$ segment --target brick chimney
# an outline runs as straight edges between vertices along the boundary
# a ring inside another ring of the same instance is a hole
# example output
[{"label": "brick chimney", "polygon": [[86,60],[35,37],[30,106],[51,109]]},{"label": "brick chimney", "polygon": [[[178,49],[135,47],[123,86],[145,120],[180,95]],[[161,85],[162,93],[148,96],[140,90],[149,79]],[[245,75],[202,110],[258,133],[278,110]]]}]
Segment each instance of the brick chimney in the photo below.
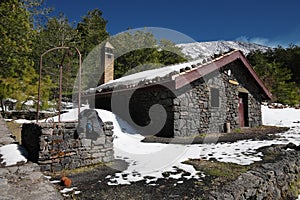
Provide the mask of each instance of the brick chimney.
[{"label": "brick chimney", "polygon": [[99,81],[99,85],[106,83],[114,79],[114,56],[113,51],[114,47],[108,42],[106,42],[106,44],[102,47],[101,52],[101,72],[103,69],[103,73],[101,76]]}]

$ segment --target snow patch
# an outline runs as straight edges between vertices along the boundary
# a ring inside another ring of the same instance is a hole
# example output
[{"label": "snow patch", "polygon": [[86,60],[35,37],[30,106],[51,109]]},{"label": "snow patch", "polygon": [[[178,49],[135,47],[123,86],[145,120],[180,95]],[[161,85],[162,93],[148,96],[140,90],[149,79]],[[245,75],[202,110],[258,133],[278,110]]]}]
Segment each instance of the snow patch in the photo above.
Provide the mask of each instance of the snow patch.
[{"label": "snow patch", "polygon": [[[186,179],[196,179],[201,180],[204,174],[195,170],[193,166],[181,163],[189,159],[205,159],[207,160],[212,158],[222,162],[230,162],[242,165],[248,165],[256,161],[260,161],[263,155],[256,150],[261,147],[269,146],[273,144],[285,144],[292,142],[299,146],[300,142],[300,126],[292,122],[300,121],[300,110],[288,108],[284,109],[271,109],[266,106],[262,106],[263,125],[289,126],[292,127],[288,132],[278,134],[282,137],[272,140],[262,141],[244,140],[231,143],[203,144],[184,145],[174,144],[146,143],[140,142],[144,137],[131,127],[122,119],[108,111],[97,109],[99,115],[103,121],[112,121],[114,126],[114,155],[116,159],[124,159],[128,164],[128,168],[116,174],[107,176],[108,181],[108,185],[129,184],[134,182],[143,180],[150,185],[154,185],[158,178],[166,178],[162,175],[166,173],[172,174],[167,178],[178,179],[179,182]],[[71,112],[77,112],[77,108],[69,112],[62,115],[62,119],[73,121],[77,119],[77,114]]]},{"label": "snow patch", "polygon": [[1,164],[5,165],[6,166],[10,166],[18,164],[20,162],[27,162],[27,158],[26,158],[28,155],[27,151],[21,146],[17,144],[10,144],[0,147],[0,158]]},{"label": "snow patch", "polygon": [[265,125],[284,126],[289,127],[300,126],[294,122],[298,122],[300,119],[300,109],[291,108],[275,109],[268,108],[268,106],[263,105],[262,108],[262,116],[263,124]]}]

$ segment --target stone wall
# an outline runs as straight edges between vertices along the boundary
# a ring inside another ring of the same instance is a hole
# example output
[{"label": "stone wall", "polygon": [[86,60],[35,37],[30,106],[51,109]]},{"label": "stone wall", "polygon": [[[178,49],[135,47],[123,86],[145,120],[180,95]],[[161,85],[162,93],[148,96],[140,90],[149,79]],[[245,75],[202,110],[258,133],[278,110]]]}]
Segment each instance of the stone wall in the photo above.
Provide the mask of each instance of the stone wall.
[{"label": "stone wall", "polygon": [[[129,123],[133,127],[141,133],[145,135],[155,135],[167,137],[172,137],[173,135],[174,122],[173,101],[175,95],[172,90],[167,87],[169,86],[160,85],[150,86],[150,87],[131,90],[126,91],[122,92],[115,92],[111,95],[98,96],[96,99],[95,106],[97,108],[105,109],[111,111]],[[159,105],[162,107],[155,107]]]},{"label": "stone wall", "polygon": [[[143,129],[137,127],[136,126],[137,130],[141,130],[144,134],[148,134],[167,137],[173,137],[173,132],[174,124],[173,99],[175,98],[175,94],[169,88],[162,85],[157,85],[146,90],[142,89],[139,89],[134,92],[130,99],[129,105],[130,115],[132,119],[138,126],[143,127],[148,127]],[[158,104],[160,106],[155,108]]]},{"label": "stone wall", "polygon": [[[239,95],[241,93],[247,97],[246,105],[247,105],[245,121],[245,126],[253,127],[262,125],[261,112],[261,96],[262,90],[240,61],[238,60],[225,66],[221,69],[205,76],[177,90],[168,87],[163,85],[156,85],[138,89],[134,88],[121,92],[115,91],[110,95],[97,96],[95,104],[97,108],[107,109],[115,113],[146,135],[154,135],[166,137],[183,136],[190,136],[202,133],[225,132],[226,123],[230,123],[230,128],[232,129],[240,127],[238,111]],[[161,124],[166,119],[166,124],[158,131],[152,128],[148,129],[143,129],[143,127],[147,127],[156,123],[159,128]],[[151,108],[158,104],[163,109],[153,110],[157,113],[151,114]],[[213,96],[213,90],[217,92],[217,96]],[[211,105],[217,102],[217,106]],[[232,73],[227,73],[229,69]]]},{"label": "stone wall", "polygon": [[214,200],[221,199],[231,200],[240,199],[270,199],[274,200],[289,199],[296,199],[300,192],[300,147],[290,143],[287,145],[275,145],[270,147],[266,147],[263,151],[264,154],[273,157],[272,162],[263,163],[252,169],[247,172],[243,173],[234,181],[223,184],[211,189],[206,199]]},{"label": "stone wall", "polygon": [[[178,95],[176,99],[174,99],[174,126],[174,136],[185,136],[196,135],[200,133],[219,132],[224,132],[224,124],[226,121],[226,115],[228,102],[227,97],[225,93],[225,89],[221,74],[212,74],[209,76],[207,76],[203,79],[199,79],[193,82],[189,85],[181,89],[177,93]],[[217,89],[220,94],[216,97],[212,97],[211,92],[212,89]],[[211,106],[212,98],[219,102],[219,106]]]},{"label": "stone wall", "polygon": [[[37,112],[35,111],[31,111],[23,110],[25,111],[19,110],[21,111],[5,111],[3,115],[4,118],[9,119],[23,119],[32,120],[36,120]],[[39,119],[45,119],[53,117],[57,115],[57,113],[53,112],[40,112],[39,115]]]},{"label": "stone wall", "polygon": [[103,134],[94,139],[89,139],[82,134],[78,135],[76,130],[77,124],[75,123],[39,123],[23,124],[22,131],[22,144],[28,152],[29,156],[29,160],[38,163],[40,166],[42,171],[60,171],[64,169],[72,169],[102,162],[110,162],[114,159],[113,154],[113,127],[112,122],[105,122],[103,128]]},{"label": "stone wall", "polygon": [[[262,125],[261,112],[261,103],[260,91],[257,85],[253,79],[245,69],[239,65],[241,64],[237,61],[226,66],[219,71],[210,74],[193,82],[177,91],[177,96],[174,100],[174,136],[184,136],[195,135],[201,133],[225,132],[225,124],[230,123],[231,130],[232,129],[240,127],[239,123],[238,108],[239,94],[242,90],[247,97],[247,104],[248,108],[246,111],[247,113],[246,126],[253,127]],[[219,95],[218,97],[212,97],[212,90],[217,88]],[[214,107],[212,104],[213,98],[219,102],[219,106]],[[228,81],[234,81],[239,84],[233,84]],[[226,72],[231,69],[230,76]]]},{"label": "stone wall", "polygon": [[[226,85],[226,93],[228,100],[229,104],[231,109],[237,111],[238,101],[238,94],[240,89],[242,89],[242,92],[246,93],[248,97],[248,119],[247,119],[249,127],[253,127],[262,125],[261,110],[261,104],[262,100],[261,95],[263,92],[254,79],[249,73],[245,67],[241,67],[241,61],[237,60],[236,61],[222,68],[221,72],[222,72],[225,85]],[[233,128],[239,127],[238,119],[238,115],[236,115],[231,117],[227,116]],[[237,81],[239,85],[230,84],[229,80]],[[231,74],[229,77],[225,72],[231,69]],[[228,112],[232,113],[233,111]],[[231,101],[231,106],[230,104]]]}]

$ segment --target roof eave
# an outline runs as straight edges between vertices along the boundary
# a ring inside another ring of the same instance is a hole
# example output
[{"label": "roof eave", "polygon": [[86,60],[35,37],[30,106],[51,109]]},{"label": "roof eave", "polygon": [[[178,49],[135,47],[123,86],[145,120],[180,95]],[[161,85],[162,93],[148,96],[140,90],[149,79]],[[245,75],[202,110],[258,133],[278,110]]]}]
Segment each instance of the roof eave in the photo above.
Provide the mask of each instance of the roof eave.
[{"label": "roof eave", "polygon": [[249,72],[256,81],[261,88],[265,94],[266,98],[263,100],[268,100],[272,99],[272,95],[270,92],[263,83],[262,81],[257,75],[250,64],[241,51],[237,50],[232,52],[231,52],[220,57],[200,67],[195,70],[190,71],[175,77],[175,89],[178,89],[208,74],[213,72],[238,59],[240,59]]}]

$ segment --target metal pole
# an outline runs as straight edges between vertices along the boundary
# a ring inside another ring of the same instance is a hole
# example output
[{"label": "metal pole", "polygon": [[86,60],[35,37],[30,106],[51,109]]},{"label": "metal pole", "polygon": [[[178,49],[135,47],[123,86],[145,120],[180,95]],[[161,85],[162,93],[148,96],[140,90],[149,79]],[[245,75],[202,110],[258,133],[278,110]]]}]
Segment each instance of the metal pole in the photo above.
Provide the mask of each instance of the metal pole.
[{"label": "metal pole", "polygon": [[60,65],[59,67],[60,69],[59,84],[59,99],[58,112],[59,110],[58,121],[60,124],[61,120],[61,109],[62,93],[62,67],[64,66]]},{"label": "metal pole", "polygon": [[39,118],[40,102],[41,86],[41,79],[42,75],[41,77],[42,71],[42,63],[43,53],[40,58],[40,65],[39,74],[38,89],[38,95],[37,110],[36,119],[36,123],[38,123]]},{"label": "metal pole", "polygon": [[[41,93],[41,89],[42,71],[42,67],[43,61],[42,59],[44,55],[52,51],[60,49],[67,49],[74,48],[78,54],[79,58],[79,62],[78,85],[78,116],[80,112],[81,96],[81,72],[82,64],[81,57],[82,57],[80,52],[78,48],[74,47],[67,47],[61,46],[63,47],[56,47],[48,50],[41,54],[40,61],[40,70],[38,86],[38,98],[37,109],[36,122],[38,122],[40,109]],[[59,123],[60,121],[60,112],[59,114]],[[59,106],[59,113],[60,111],[60,107],[62,106]],[[60,101],[61,103],[61,96],[60,95]],[[62,76],[60,73],[60,79]],[[62,68],[62,63],[61,65],[61,70]],[[60,85],[60,90],[61,90],[61,86]],[[78,120],[79,122],[79,117]],[[63,72],[59,72],[61,73]],[[61,92],[60,93],[60,94],[61,95]]]},{"label": "metal pole", "polygon": [[78,49],[76,48],[79,55],[79,65],[78,80],[78,124],[80,119],[79,118],[80,111],[81,101],[81,66],[82,68],[81,64],[82,66],[81,59],[81,55]]},{"label": "metal pole", "polygon": [[[62,97],[62,75],[63,63],[66,56],[67,52],[65,52],[62,59],[61,58],[61,62],[59,66],[60,70],[59,68],[59,99],[58,112],[59,110],[58,121],[60,124],[61,120],[61,109],[62,105],[61,107]],[[67,48],[69,52],[69,48],[67,46]]]},{"label": "metal pole", "polygon": [[81,54],[78,48],[74,47],[73,47],[77,52],[78,53],[79,61],[78,79],[78,124],[79,122],[80,107],[81,105],[81,74],[82,68],[81,70],[82,66],[82,59],[81,61],[82,57]]}]

